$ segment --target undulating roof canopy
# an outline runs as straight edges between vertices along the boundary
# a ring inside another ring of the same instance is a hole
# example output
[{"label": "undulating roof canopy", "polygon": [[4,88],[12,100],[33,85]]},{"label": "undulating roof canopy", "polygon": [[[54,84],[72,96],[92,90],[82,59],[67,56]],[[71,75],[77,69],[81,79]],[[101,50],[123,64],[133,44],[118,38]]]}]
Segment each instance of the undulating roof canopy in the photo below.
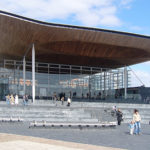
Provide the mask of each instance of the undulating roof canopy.
[{"label": "undulating roof canopy", "polygon": [[[130,65],[150,60],[150,37],[146,36],[128,33],[92,28],[64,25],[43,22],[27,18],[9,13],[0,11],[0,57],[8,59],[16,59],[21,60],[31,44],[34,43],[35,45],[36,61],[42,62],[62,64],[67,64],[87,66],[103,67],[108,68],[116,68]],[[31,60],[31,50],[26,56],[28,60]]]}]

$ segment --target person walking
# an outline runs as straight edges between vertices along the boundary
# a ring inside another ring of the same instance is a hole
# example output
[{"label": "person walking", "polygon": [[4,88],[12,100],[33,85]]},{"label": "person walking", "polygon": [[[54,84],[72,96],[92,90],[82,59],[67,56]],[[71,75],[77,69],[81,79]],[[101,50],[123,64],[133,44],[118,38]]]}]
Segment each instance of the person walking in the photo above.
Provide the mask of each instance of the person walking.
[{"label": "person walking", "polygon": [[118,124],[119,125],[121,125],[121,121],[123,121],[123,114],[119,108],[116,113]]},{"label": "person walking", "polygon": [[141,122],[141,117],[138,110],[136,109],[135,108],[133,115],[133,121],[135,125],[135,134],[138,134],[139,136],[141,129],[141,125],[140,120]]}]

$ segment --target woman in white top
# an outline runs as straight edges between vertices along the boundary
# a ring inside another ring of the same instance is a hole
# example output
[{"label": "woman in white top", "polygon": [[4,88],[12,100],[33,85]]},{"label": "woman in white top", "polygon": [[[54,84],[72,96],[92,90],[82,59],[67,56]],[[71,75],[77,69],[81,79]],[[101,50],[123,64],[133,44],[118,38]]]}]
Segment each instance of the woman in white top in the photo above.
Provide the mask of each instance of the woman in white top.
[{"label": "woman in white top", "polygon": [[140,125],[141,118],[138,110],[136,108],[134,111],[133,117],[133,121],[135,124],[135,134],[140,134],[141,124]]},{"label": "woman in white top", "polygon": [[71,98],[69,97],[68,96],[67,102],[67,106],[70,106],[71,102]]},{"label": "woman in white top", "polygon": [[15,98],[15,103],[17,106],[19,102],[18,99],[18,95],[16,93]]}]

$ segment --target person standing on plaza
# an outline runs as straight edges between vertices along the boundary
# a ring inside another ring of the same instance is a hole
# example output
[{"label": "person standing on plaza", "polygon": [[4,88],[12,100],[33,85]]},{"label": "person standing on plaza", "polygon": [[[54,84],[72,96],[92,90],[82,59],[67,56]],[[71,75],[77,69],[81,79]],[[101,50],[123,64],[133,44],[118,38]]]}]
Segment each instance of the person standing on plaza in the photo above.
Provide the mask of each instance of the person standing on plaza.
[{"label": "person standing on plaza", "polygon": [[13,94],[11,94],[10,99],[10,104],[13,105],[15,104],[15,100]]},{"label": "person standing on plaza", "polygon": [[64,97],[61,97],[62,106],[64,103]]},{"label": "person standing on plaza", "polygon": [[72,98],[68,97],[67,102],[67,106],[69,107],[71,103],[71,99]]},{"label": "person standing on plaza", "polygon": [[134,131],[134,129],[135,125],[133,121],[131,121],[129,125],[130,133],[130,135],[133,135]]},{"label": "person standing on plaza", "polygon": [[56,103],[57,99],[57,95],[55,91],[53,94],[53,103]]},{"label": "person standing on plaza", "polygon": [[23,97],[23,105],[26,105],[25,96],[24,94]]},{"label": "person standing on plaza", "polygon": [[19,101],[18,100],[18,95],[16,93],[15,98],[15,105],[18,105]]},{"label": "person standing on plaza", "polygon": [[116,113],[118,124],[119,125],[121,125],[121,121],[123,121],[123,114],[119,108]]},{"label": "person standing on plaza", "polygon": [[114,116],[115,116],[117,111],[117,107],[116,106],[112,106],[111,115]]},{"label": "person standing on plaza", "polygon": [[25,95],[26,106],[28,103],[28,95]]},{"label": "person standing on plaza", "polygon": [[9,94],[7,95],[6,96],[6,103],[9,104],[10,104],[10,98]]},{"label": "person standing on plaza", "polygon": [[28,103],[28,95],[24,95],[23,98],[23,104],[26,106]]},{"label": "person standing on plaza", "polygon": [[135,134],[140,134],[141,126],[141,122],[140,124],[141,118],[141,117],[138,110],[136,109],[135,108],[133,115],[133,121],[135,125]]}]

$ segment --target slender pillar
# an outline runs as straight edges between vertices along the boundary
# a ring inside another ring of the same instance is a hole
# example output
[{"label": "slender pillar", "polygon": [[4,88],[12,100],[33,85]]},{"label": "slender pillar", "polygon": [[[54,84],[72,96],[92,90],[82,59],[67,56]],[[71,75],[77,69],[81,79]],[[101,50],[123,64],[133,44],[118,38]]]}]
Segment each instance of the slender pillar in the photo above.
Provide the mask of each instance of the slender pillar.
[{"label": "slender pillar", "polygon": [[104,98],[106,98],[106,72],[104,70]]},{"label": "slender pillar", "polygon": [[35,98],[35,50],[34,45],[33,43],[32,50],[32,98],[34,104]]},{"label": "slender pillar", "polygon": [[127,67],[124,67],[124,98],[127,99]]},{"label": "slender pillar", "polygon": [[50,91],[50,81],[49,74],[50,76],[49,71],[50,65],[48,63],[48,90],[47,95],[49,95]]},{"label": "slender pillar", "polygon": [[19,77],[20,79],[19,72],[19,66],[17,66],[17,95],[19,95]]},{"label": "slender pillar", "polygon": [[6,63],[4,58],[4,60],[4,68],[5,70],[5,65]]},{"label": "slender pillar", "polygon": [[111,96],[112,95],[112,91],[111,86],[112,88],[111,83],[112,85],[111,79],[112,81],[111,76],[111,70],[109,70],[109,95]]},{"label": "slender pillar", "polygon": [[90,99],[91,95],[91,78],[89,74],[89,90],[88,88],[89,92],[88,90],[89,95],[88,99]]},{"label": "slender pillar", "polygon": [[26,91],[26,84],[25,86],[26,78],[26,62],[25,57],[24,55],[23,62],[23,93],[25,97]]},{"label": "slender pillar", "polygon": [[[119,88],[119,70],[117,70],[117,91]],[[117,94],[118,94],[118,93],[117,92]]]},{"label": "slender pillar", "polygon": [[[14,83],[16,86],[16,61],[14,61]],[[15,93],[17,93],[16,91]]]},{"label": "slender pillar", "polygon": [[101,94],[100,97],[102,100],[102,93],[103,89],[101,88],[103,88],[102,83],[103,85],[102,78],[102,69],[101,67],[100,79],[100,90]]}]

